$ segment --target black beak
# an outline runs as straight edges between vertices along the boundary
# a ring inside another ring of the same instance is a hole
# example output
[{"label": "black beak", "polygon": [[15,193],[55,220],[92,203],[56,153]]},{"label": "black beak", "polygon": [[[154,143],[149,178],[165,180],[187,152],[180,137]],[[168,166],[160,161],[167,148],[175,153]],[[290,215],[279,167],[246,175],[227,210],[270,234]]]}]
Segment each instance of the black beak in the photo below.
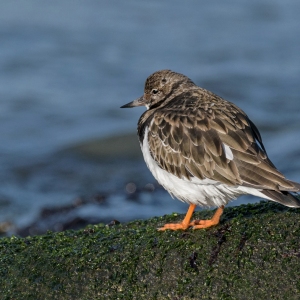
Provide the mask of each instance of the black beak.
[{"label": "black beak", "polygon": [[143,95],[142,97],[138,98],[133,101],[126,104],[120,107],[121,108],[130,108],[134,107],[141,106],[145,105],[145,101]]}]

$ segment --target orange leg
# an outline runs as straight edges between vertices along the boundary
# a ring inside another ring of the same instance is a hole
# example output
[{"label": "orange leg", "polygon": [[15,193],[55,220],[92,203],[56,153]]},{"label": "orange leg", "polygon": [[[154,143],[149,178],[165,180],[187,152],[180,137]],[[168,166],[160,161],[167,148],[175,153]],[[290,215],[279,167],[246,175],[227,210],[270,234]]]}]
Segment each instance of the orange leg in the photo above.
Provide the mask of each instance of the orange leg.
[{"label": "orange leg", "polygon": [[184,230],[188,228],[189,226],[193,226],[192,225],[190,222],[190,220],[194,211],[194,210],[196,207],[196,205],[195,204],[191,204],[189,207],[189,208],[184,219],[181,223],[176,223],[166,224],[162,227],[157,229],[160,231],[163,231],[168,229],[173,230],[177,230],[181,229]]},{"label": "orange leg", "polygon": [[168,229],[173,230],[177,230],[181,229],[184,230],[193,225],[193,229],[208,228],[217,225],[219,222],[224,209],[224,206],[219,207],[212,218],[213,219],[207,220],[197,220],[190,222],[190,220],[194,211],[197,205],[191,204],[184,219],[181,223],[176,223],[166,224],[162,227],[157,229],[160,231],[163,231]]},{"label": "orange leg", "polygon": [[190,223],[193,228],[194,229],[198,229],[209,228],[209,227],[217,225],[219,223],[221,215],[222,215],[224,208],[224,206],[220,206],[222,207],[219,207],[212,218],[213,219],[207,220],[196,220]]}]

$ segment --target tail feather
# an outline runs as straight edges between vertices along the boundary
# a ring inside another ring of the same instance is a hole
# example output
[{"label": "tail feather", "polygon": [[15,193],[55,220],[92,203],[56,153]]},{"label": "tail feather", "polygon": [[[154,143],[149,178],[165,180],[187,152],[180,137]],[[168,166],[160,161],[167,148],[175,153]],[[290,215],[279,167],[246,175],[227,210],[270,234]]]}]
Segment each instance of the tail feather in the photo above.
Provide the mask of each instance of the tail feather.
[{"label": "tail feather", "polygon": [[298,198],[294,195],[291,193],[287,191],[283,191],[267,190],[263,190],[260,192],[269,198],[269,199],[280,203],[286,206],[291,207],[300,207],[300,198]]},{"label": "tail feather", "polygon": [[292,190],[297,192],[300,191],[300,183],[289,180],[289,182],[293,184],[295,188],[295,189]]}]

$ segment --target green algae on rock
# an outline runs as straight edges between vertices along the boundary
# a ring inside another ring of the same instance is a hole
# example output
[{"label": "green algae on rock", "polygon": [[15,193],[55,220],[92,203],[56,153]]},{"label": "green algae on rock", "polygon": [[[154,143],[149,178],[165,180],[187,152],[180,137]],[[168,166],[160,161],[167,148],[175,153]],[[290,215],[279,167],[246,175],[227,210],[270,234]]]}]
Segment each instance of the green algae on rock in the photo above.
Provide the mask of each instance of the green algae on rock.
[{"label": "green algae on rock", "polygon": [[[122,225],[106,226],[102,224],[91,226],[79,231],[68,231],[24,238],[13,237],[0,239],[0,281],[1,299],[264,299],[299,299],[300,287],[299,277],[300,271],[300,210],[292,209],[270,202],[262,202],[258,204],[242,205],[238,207],[226,208],[220,225],[206,230],[197,230],[157,232],[156,228],[167,222],[180,220],[182,216],[176,214],[154,218],[144,221],[137,221]],[[195,213],[195,218],[206,218],[213,214],[211,210]]]}]

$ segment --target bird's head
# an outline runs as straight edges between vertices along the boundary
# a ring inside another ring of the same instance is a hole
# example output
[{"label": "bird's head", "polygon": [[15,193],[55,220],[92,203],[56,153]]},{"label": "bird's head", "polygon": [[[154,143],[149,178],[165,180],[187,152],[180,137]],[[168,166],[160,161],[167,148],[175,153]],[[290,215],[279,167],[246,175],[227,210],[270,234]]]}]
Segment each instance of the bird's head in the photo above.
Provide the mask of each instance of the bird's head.
[{"label": "bird's head", "polygon": [[160,106],[172,99],[180,93],[185,87],[190,87],[195,84],[186,76],[179,73],[174,72],[170,70],[162,70],[154,73],[148,77],[145,83],[144,94],[143,96],[133,101],[122,106],[121,108],[130,108],[138,106],[145,106],[149,109],[155,108]]}]

